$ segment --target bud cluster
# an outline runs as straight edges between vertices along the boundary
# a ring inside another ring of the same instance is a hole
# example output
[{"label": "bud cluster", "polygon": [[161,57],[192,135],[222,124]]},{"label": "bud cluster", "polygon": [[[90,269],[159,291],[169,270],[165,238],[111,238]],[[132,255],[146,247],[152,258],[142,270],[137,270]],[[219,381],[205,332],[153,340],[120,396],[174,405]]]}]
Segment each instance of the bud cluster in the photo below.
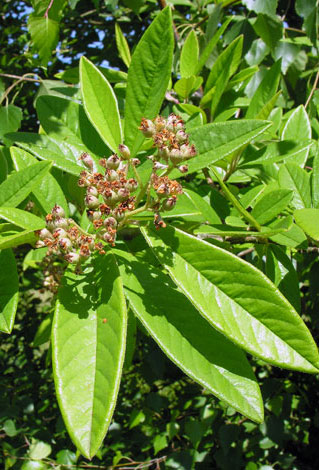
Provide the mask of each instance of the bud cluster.
[{"label": "bud cluster", "polygon": [[[101,166],[105,168],[104,174],[98,172],[82,171],[78,183],[79,187],[86,187],[86,193],[84,201],[87,209],[87,215],[97,232],[97,237],[102,240],[114,246],[118,224],[124,219],[126,212],[134,210],[135,206],[135,197],[131,195],[138,189],[138,182],[133,178],[127,179],[126,174],[127,166],[122,161],[130,159],[130,153],[128,148],[124,145],[120,145],[119,150],[120,150],[121,158],[116,154],[100,160]],[[83,157],[82,159],[90,170],[94,166],[84,161]]]},{"label": "bud cluster", "polygon": [[[154,169],[168,168],[169,163],[184,173],[188,172],[188,168],[185,162],[196,155],[196,151],[195,146],[189,143],[189,137],[185,130],[185,126],[183,120],[178,116],[174,114],[170,114],[167,120],[160,116],[157,116],[153,121],[146,119],[142,119],[140,129],[145,137],[150,137],[153,139],[154,145],[158,150],[157,154],[151,157],[154,163]],[[160,163],[160,160],[164,161],[164,165]]]},{"label": "bud cluster", "polygon": [[46,217],[46,228],[43,229],[37,232],[39,239],[36,244],[36,247],[48,247],[47,258],[61,257],[69,263],[80,265],[84,261],[89,258],[93,251],[103,252],[103,247],[102,243],[95,243],[95,236],[91,236],[81,233],[79,229],[75,224],[73,220],[65,218],[65,214],[63,208],[57,205],[55,205],[50,213]]}]

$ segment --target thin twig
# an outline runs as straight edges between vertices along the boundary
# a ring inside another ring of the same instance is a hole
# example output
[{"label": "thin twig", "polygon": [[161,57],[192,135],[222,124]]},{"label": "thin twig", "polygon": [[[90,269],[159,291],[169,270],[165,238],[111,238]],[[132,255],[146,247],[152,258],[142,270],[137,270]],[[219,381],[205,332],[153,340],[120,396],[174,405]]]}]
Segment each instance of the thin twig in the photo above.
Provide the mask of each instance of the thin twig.
[{"label": "thin twig", "polygon": [[202,171],[206,179],[207,184],[213,188],[216,189],[215,184],[209,173],[209,172],[208,168],[203,168]]},{"label": "thin twig", "polygon": [[51,8],[53,4],[54,0],[50,0],[50,2],[45,12],[44,17],[47,18],[48,18],[48,15],[49,11]]},{"label": "thin twig", "polygon": [[15,79],[24,80],[22,81],[38,82],[38,83],[42,81],[43,80],[39,79],[26,78],[25,74],[24,76],[20,76],[11,74],[0,73],[1,78],[2,77]]},{"label": "thin twig", "polygon": [[315,80],[312,88],[305,105],[305,107],[306,109],[309,104],[311,99],[316,89],[318,83],[319,77],[319,69],[316,74]]},{"label": "thin twig", "polygon": [[7,88],[0,101],[0,105],[5,99],[6,101],[9,94],[16,86],[24,81],[28,75],[35,75],[32,73],[28,73],[21,77],[15,82],[10,86]]},{"label": "thin twig", "polygon": [[249,254],[253,252],[254,251],[254,247],[250,248],[249,248],[245,250],[244,250],[237,254],[238,257],[244,257]]}]

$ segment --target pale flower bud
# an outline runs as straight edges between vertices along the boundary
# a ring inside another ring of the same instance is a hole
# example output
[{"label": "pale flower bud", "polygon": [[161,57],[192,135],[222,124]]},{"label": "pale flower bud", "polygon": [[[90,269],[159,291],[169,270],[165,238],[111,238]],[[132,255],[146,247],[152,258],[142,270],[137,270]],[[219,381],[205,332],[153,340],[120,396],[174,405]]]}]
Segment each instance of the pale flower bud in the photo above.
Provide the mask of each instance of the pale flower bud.
[{"label": "pale flower bud", "polygon": [[75,252],[71,252],[71,253],[66,254],[64,258],[65,258],[66,261],[70,263],[75,264],[79,263],[80,259],[80,255],[79,254]]},{"label": "pale flower bud", "polygon": [[68,229],[69,223],[68,219],[67,219],[63,217],[57,217],[55,220],[54,225],[55,223],[55,228],[59,228]]},{"label": "pale flower bud", "polygon": [[79,156],[79,160],[82,160],[85,166],[90,169],[92,170],[93,168],[94,163],[92,158],[91,157],[88,153],[82,153],[80,157]]},{"label": "pale flower bud", "polygon": [[143,118],[141,124],[140,129],[145,137],[151,137],[156,133],[156,129],[154,124],[151,120]]},{"label": "pale flower bud", "polygon": [[60,248],[64,251],[67,251],[71,249],[72,247],[72,243],[70,239],[68,238],[61,238],[58,243],[59,243]]},{"label": "pale flower bud", "polygon": [[178,167],[179,171],[182,173],[187,173],[188,171],[188,165],[182,165]]},{"label": "pale flower bud", "polygon": [[117,226],[117,222],[115,218],[113,217],[108,217],[108,218],[104,220],[104,226],[107,227],[115,227]]},{"label": "pale flower bud", "polygon": [[135,192],[138,187],[138,182],[134,179],[132,178],[128,180],[126,184],[126,187],[130,193]]},{"label": "pale flower bud", "polygon": [[130,158],[130,152],[129,148],[125,145],[124,144],[120,144],[119,147],[119,151],[121,155],[121,157],[125,160],[131,159]]},{"label": "pale flower bud", "polygon": [[96,197],[98,196],[98,192],[96,188],[97,187],[92,186],[88,186],[86,192],[87,195],[95,196]]},{"label": "pale flower bud", "polygon": [[94,196],[88,194],[87,196],[86,194],[84,201],[85,201],[85,205],[90,209],[94,209],[98,208],[100,204],[98,198]]},{"label": "pale flower bud", "polygon": [[40,240],[44,240],[48,238],[51,239],[53,239],[52,233],[46,228],[42,229],[39,233],[39,236]]},{"label": "pale flower bud", "polygon": [[153,166],[153,170],[166,169],[168,168],[168,165],[161,164],[160,162],[154,162]]},{"label": "pale flower bud", "polygon": [[131,160],[131,164],[135,167],[139,165],[140,165],[141,162],[140,161],[138,158],[134,158]]},{"label": "pale flower bud", "polygon": [[55,205],[53,208],[51,214],[52,212],[53,217],[65,217],[65,213],[64,209],[60,206],[59,205]]},{"label": "pale flower bud", "polygon": [[176,196],[173,196],[169,198],[164,200],[162,204],[162,210],[165,211],[169,211],[173,209],[175,207],[177,200]]},{"label": "pale flower bud", "polygon": [[106,163],[107,167],[108,168],[113,170],[117,170],[120,164],[120,160],[118,156],[115,153],[108,158]]}]

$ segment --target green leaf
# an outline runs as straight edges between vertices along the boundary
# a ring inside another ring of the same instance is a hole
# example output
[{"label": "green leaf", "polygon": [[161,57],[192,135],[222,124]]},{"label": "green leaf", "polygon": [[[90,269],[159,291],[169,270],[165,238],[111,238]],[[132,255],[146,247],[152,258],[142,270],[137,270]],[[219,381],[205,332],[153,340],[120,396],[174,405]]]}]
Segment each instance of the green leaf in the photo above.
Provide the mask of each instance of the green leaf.
[{"label": "green leaf", "polygon": [[311,125],[306,111],[303,105],[298,106],[291,114],[288,119],[283,130],[282,135],[282,140],[286,140],[305,141],[311,139]]},{"label": "green leaf", "polygon": [[[38,205],[42,210],[44,214],[48,214],[56,204],[63,208],[68,217],[69,211],[67,202],[63,192],[60,186],[54,177],[49,173],[47,173],[39,184],[31,190],[34,196]],[[15,167],[17,171],[23,170],[33,164],[37,161],[34,156],[23,150],[15,147],[11,147],[10,151]],[[22,228],[28,228],[27,226]]]},{"label": "green leaf", "polygon": [[35,186],[39,184],[42,179],[47,173],[51,167],[51,163],[47,162],[38,162],[20,171],[11,174],[0,186],[0,206],[14,207],[20,204],[29,194]]},{"label": "green leaf", "polygon": [[262,13],[266,14],[270,16],[274,16],[276,14],[276,10],[278,2],[278,0],[242,0],[242,3],[246,6],[248,10],[251,10],[258,14],[258,13]]},{"label": "green leaf", "polygon": [[194,72],[196,72],[193,74],[197,75],[199,74],[206,63],[213,50],[217,44],[219,39],[223,34],[229,24],[232,20],[233,18],[231,17],[225,20],[225,21],[216,32],[205,47],[201,54]]},{"label": "green leaf", "polygon": [[33,347],[38,347],[45,343],[49,341],[51,336],[52,320],[52,315],[47,315],[44,319],[40,324],[33,340]]},{"label": "green leaf", "polygon": [[207,223],[207,222],[212,224],[221,223],[221,221],[219,217],[212,206],[211,206],[196,192],[189,189],[185,189],[184,192],[185,196],[190,199],[190,200],[203,216],[203,222]]},{"label": "green leaf", "polygon": [[56,47],[58,42],[59,36],[59,23],[56,21],[48,17],[30,15],[28,21],[28,29],[30,33],[35,48],[39,54],[41,61],[42,65],[46,66],[51,56],[52,52]]},{"label": "green leaf", "polygon": [[0,266],[6,269],[0,269],[0,331],[7,333],[11,333],[13,327],[18,301],[18,276],[15,258],[11,249],[0,250]]},{"label": "green leaf", "polygon": [[[195,144],[197,155],[188,162],[189,172],[193,172],[206,167],[227,156],[251,141],[266,130],[271,124],[265,121],[249,120],[234,121],[215,123],[210,123],[190,130],[189,133],[191,142]],[[174,178],[182,175],[176,169],[172,174]]]},{"label": "green leaf", "polygon": [[163,264],[174,281],[182,291],[211,325],[245,350],[270,363],[290,369],[294,369],[313,373],[318,372],[319,360],[317,348],[307,328],[295,310],[272,283],[256,268],[230,253],[216,246],[207,243],[172,227],[168,227],[154,235],[154,231],[142,229],[143,233],[158,259]]},{"label": "green leaf", "polygon": [[297,210],[293,213],[296,222],[301,229],[308,235],[315,240],[319,242],[319,209],[311,208],[307,208],[303,209]]},{"label": "green leaf", "polygon": [[186,78],[182,78],[175,83],[174,88],[174,89],[181,98],[185,99],[194,92],[200,87],[203,81],[203,77],[200,77],[190,76]]},{"label": "green leaf", "polygon": [[14,132],[18,130],[20,126],[22,118],[22,110],[18,107],[11,104],[7,106],[0,106],[0,139],[3,139],[4,135],[10,132]]},{"label": "green leaf", "polygon": [[[228,80],[236,71],[240,62],[241,58],[243,42],[243,36],[241,35],[234,40],[218,57],[212,67],[205,86],[205,92],[209,91],[209,90],[215,86],[216,86],[217,91],[219,86],[224,89],[226,87]],[[224,71],[227,67],[227,83],[222,83],[220,79],[221,75]]]},{"label": "green leaf", "polygon": [[42,95],[37,99],[36,104],[37,115],[44,130],[49,136],[58,140],[62,140],[74,144],[80,148],[82,152],[92,152],[101,156],[105,155],[106,150],[106,146],[93,126],[88,119],[84,111],[83,106],[73,101],[56,96],[48,95]]},{"label": "green leaf", "polygon": [[129,68],[131,60],[131,56],[129,47],[126,39],[118,23],[115,23],[115,35],[116,43],[119,54],[119,55],[127,67],[128,68]]},{"label": "green leaf", "polygon": [[76,274],[69,271],[65,274],[58,298],[52,326],[52,358],[57,397],[64,421],[74,443],[85,457],[92,458],[98,450],[103,440],[113,414],[120,382],[121,374],[125,353],[126,329],[126,311],[123,290],[117,266],[113,255],[109,253],[103,256],[97,256],[84,269],[83,274]]},{"label": "green leaf", "polygon": [[228,83],[226,90],[227,91],[233,88],[236,84],[240,83],[249,79],[258,71],[258,68],[255,64],[254,66],[248,67],[242,70],[235,75],[233,77]]},{"label": "green leaf", "polygon": [[19,227],[26,229],[38,230],[45,227],[45,221],[42,219],[29,212],[15,208],[9,207],[0,207],[0,219],[3,219]]},{"label": "green leaf", "polygon": [[125,115],[125,142],[130,149],[133,156],[137,153],[143,141],[144,137],[138,129],[142,118],[152,119],[155,118],[160,109],[170,78],[173,56],[173,48],[174,44],[172,20],[170,7],[166,7],[155,19],[143,35],[136,48],[133,55],[128,75],[126,94]]},{"label": "green leaf", "polygon": [[32,442],[29,449],[29,457],[32,459],[39,460],[43,459],[47,457],[51,454],[52,450],[50,445],[47,443],[40,441],[36,439],[32,439]]},{"label": "green leaf", "polygon": [[299,248],[303,249],[307,248],[307,239],[303,231],[294,223],[289,230],[284,233],[278,234],[271,236],[271,240],[285,247],[294,248]]},{"label": "green leaf", "polygon": [[169,358],[188,375],[198,383],[245,415],[258,422],[263,421],[263,412],[260,392],[250,366],[243,352],[221,334],[209,326],[187,299],[161,271],[140,262],[130,254],[116,251],[123,264],[120,268],[125,288],[125,293],[130,304],[136,315],[154,339]]},{"label": "green leaf", "polygon": [[311,177],[311,182],[312,200],[312,204],[314,208],[319,208],[319,146],[317,143],[316,150],[316,151],[313,162],[313,171]]},{"label": "green leaf", "polygon": [[263,40],[270,49],[274,49],[277,45],[280,40],[283,36],[283,23],[277,16],[271,17],[265,14],[259,13],[257,19],[257,20],[252,23],[253,28],[258,36]]},{"label": "green leaf", "polygon": [[36,238],[34,232],[34,230],[26,230],[24,231],[11,233],[7,234],[5,233],[3,234],[5,235],[0,237],[0,250],[3,250],[8,248],[12,248],[18,246],[22,244],[33,244],[36,242]]},{"label": "green leaf", "polygon": [[294,307],[299,313],[301,306],[300,300],[299,279],[296,271],[290,259],[286,254],[283,248],[272,244],[267,247],[266,256],[266,262],[265,266],[266,270],[266,274],[269,278],[279,289]]},{"label": "green leaf", "polygon": [[199,46],[196,34],[194,30],[191,30],[186,39],[183,46],[181,51],[180,62],[180,73],[182,78],[187,78],[193,75],[196,75],[196,71],[198,63],[199,50]]},{"label": "green leaf", "polygon": [[246,113],[246,118],[248,119],[256,117],[258,114],[264,107],[275,95],[279,84],[281,68],[281,64],[280,60],[275,62],[271,68],[267,72],[257,89],[252,98]]},{"label": "green leaf", "polygon": [[243,154],[243,159],[238,168],[249,168],[258,165],[269,164],[284,161],[298,161],[307,158],[311,143],[300,143],[289,140],[287,141],[279,141],[270,143],[266,146],[258,150],[251,148],[249,150],[246,154]]},{"label": "green leaf", "polygon": [[308,208],[311,207],[310,179],[310,175],[303,169],[294,163],[287,163],[281,165],[279,171],[278,178],[279,176],[279,184],[281,188],[289,189],[293,191],[293,198],[291,202],[292,206],[296,209]]},{"label": "green leaf", "polygon": [[113,90],[107,79],[103,75],[98,68],[93,65],[89,60],[82,56],[80,63],[80,80],[83,99],[83,103],[85,111],[91,123],[104,141],[113,152],[117,152],[119,144],[123,141],[121,123],[117,100]]},{"label": "green leaf", "polygon": [[81,154],[83,150],[78,148],[73,144],[61,141],[61,142],[47,136],[30,133],[10,133],[12,134],[7,134],[8,138],[25,150],[33,154],[40,159],[52,162],[53,166],[68,173],[78,176],[81,171],[86,168],[78,158]]},{"label": "green leaf", "polygon": [[288,205],[291,201],[293,197],[293,192],[288,189],[279,189],[268,192],[261,197],[257,202],[252,211],[251,215],[261,224],[265,224],[269,222],[284,210],[286,209]]}]

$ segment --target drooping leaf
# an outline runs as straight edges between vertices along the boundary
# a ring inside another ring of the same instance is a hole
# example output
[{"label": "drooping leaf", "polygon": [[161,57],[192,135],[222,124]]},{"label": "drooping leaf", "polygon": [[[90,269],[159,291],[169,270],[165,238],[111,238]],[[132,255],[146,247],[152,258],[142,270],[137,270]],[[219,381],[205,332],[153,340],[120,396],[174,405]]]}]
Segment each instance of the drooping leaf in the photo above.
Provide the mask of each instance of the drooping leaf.
[{"label": "drooping leaf", "polygon": [[278,2],[278,0],[242,0],[242,2],[247,8],[248,9],[253,11],[258,14],[258,13],[262,13],[266,14],[270,16],[274,16],[276,14],[276,10]]},{"label": "drooping leaf", "polygon": [[283,24],[281,20],[276,16],[271,17],[266,14],[260,13],[257,18],[252,24],[253,28],[258,36],[264,41],[269,48],[273,50],[277,45],[280,40],[283,36]]},{"label": "drooping leaf", "polygon": [[174,281],[206,320],[219,331],[244,349],[268,362],[279,366],[313,373],[317,371],[319,366],[319,357],[317,348],[307,328],[295,310],[272,283],[256,268],[230,253],[216,246],[207,243],[172,227],[168,227],[155,235],[150,229],[142,229],[143,233],[158,259],[163,264]]},{"label": "drooping leaf", "polygon": [[85,111],[91,123],[104,141],[113,152],[117,152],[119,144],[123,141],[121,122],[119,113],[117,100],[113,90],[107,79],[103,75],[98,68],[93,65],[89,60],[82,56],[80,63],[80,80],[83,99],[83,103]]},{"label": "drooping leaf", "polygon": [[11,333],[14,323],[18,300],[18,276],[15,258],[11,249],[0,250],[0,265],[3,269],[0,269],[0,332]]},{"label": "drooping leaf", "polygon": [[143,141],[143,136],[138,129],[142,118],[153,119],[159,111],[169,82],[171,71],[173,55],[173,32],[171,12],[170,8],[166,7],[155,19],[143,35],[134,52],[128,74],[126,94],[125,115],[125,142],[131,150],[131,154],[135,156]]},{"label": "drooping leaf", "polygon": [[96,453],[101,444],[111,420],[119,387],[125,352],[126,328],[126,309],[122,285],[114,256],[110,253],[95,258],[85,267],[82,275],[67,271],[60,289],[52,326],[52,353],[54,377],[59,405],[67,428],[73,441],[83,455],[90,459]]},{"label": "drooping leaf", "polygon": [[[49,172],[43,178],[39,184],[32,189],[32,192],[39,206],[42,210],[44,214],[48,214],[56,204],[63,208],[68,217],[69,212],[68,205],[62,189],[54,177]],[[19,171],[35,163],[36,161],[35,157],[22,149],[15,147],[11,147],[10,151],[16,170]],[[28,228],[27,226],[22,228]]]},{"label": "drooping leaf", "polygon": [[40,57],[42,65],[46,66],[51,56],[52,52],[57,45],[59,37],[59,23],[55,20],[44,16],[40,16],[30,15],[28,22],[28,28],[34,45]]},{"label": "drooping leaf", "polygon": [[0,185],[0,206],[14,207],[20,204],[29,194],[35,186],[39,184],[42,179],[48,172],[52,164],[48,162],[38,162],[25,169],[12,174]]},{"label": "drooping leaf", "polygon": [[141,262],[131,255],[117,251],[116,253],[123,264],[120,269],[125,289],[125,294],[136,315],[151,335],[168,357],[188,375],[215,395],[245,415],[258,422],[263,420],[263,413],[260,392],[250,367],[242,351],[214,329],[209,326],[183,294],[178,291],[170,280],[159,270]]},{"label": "drooping leaf", "polygon": [[10,104],[7,106],[0,106],[0,139],[3,139],[4,135],[10,132],[14,132],[19,129],[22,118],[22,110],[18,107],[14,105]]},{"label": "drooping leaf", "polygon": [[197,65],[198,65],[199,46],[196,34],[194,30],[192,30],[187,37],[184,44],[182,48],[180,59],[180,73],[182,78],[186,78],[196,74]]},{"label": "drooping leaf", "polygon": [[3,249],[11,248],[24,244],[29,244],[33,245],[36,241],[36,237],[34,231],[35,230],[23,230],[25,231],[5,232],[0,237],[0,250],[5,250]]}]

